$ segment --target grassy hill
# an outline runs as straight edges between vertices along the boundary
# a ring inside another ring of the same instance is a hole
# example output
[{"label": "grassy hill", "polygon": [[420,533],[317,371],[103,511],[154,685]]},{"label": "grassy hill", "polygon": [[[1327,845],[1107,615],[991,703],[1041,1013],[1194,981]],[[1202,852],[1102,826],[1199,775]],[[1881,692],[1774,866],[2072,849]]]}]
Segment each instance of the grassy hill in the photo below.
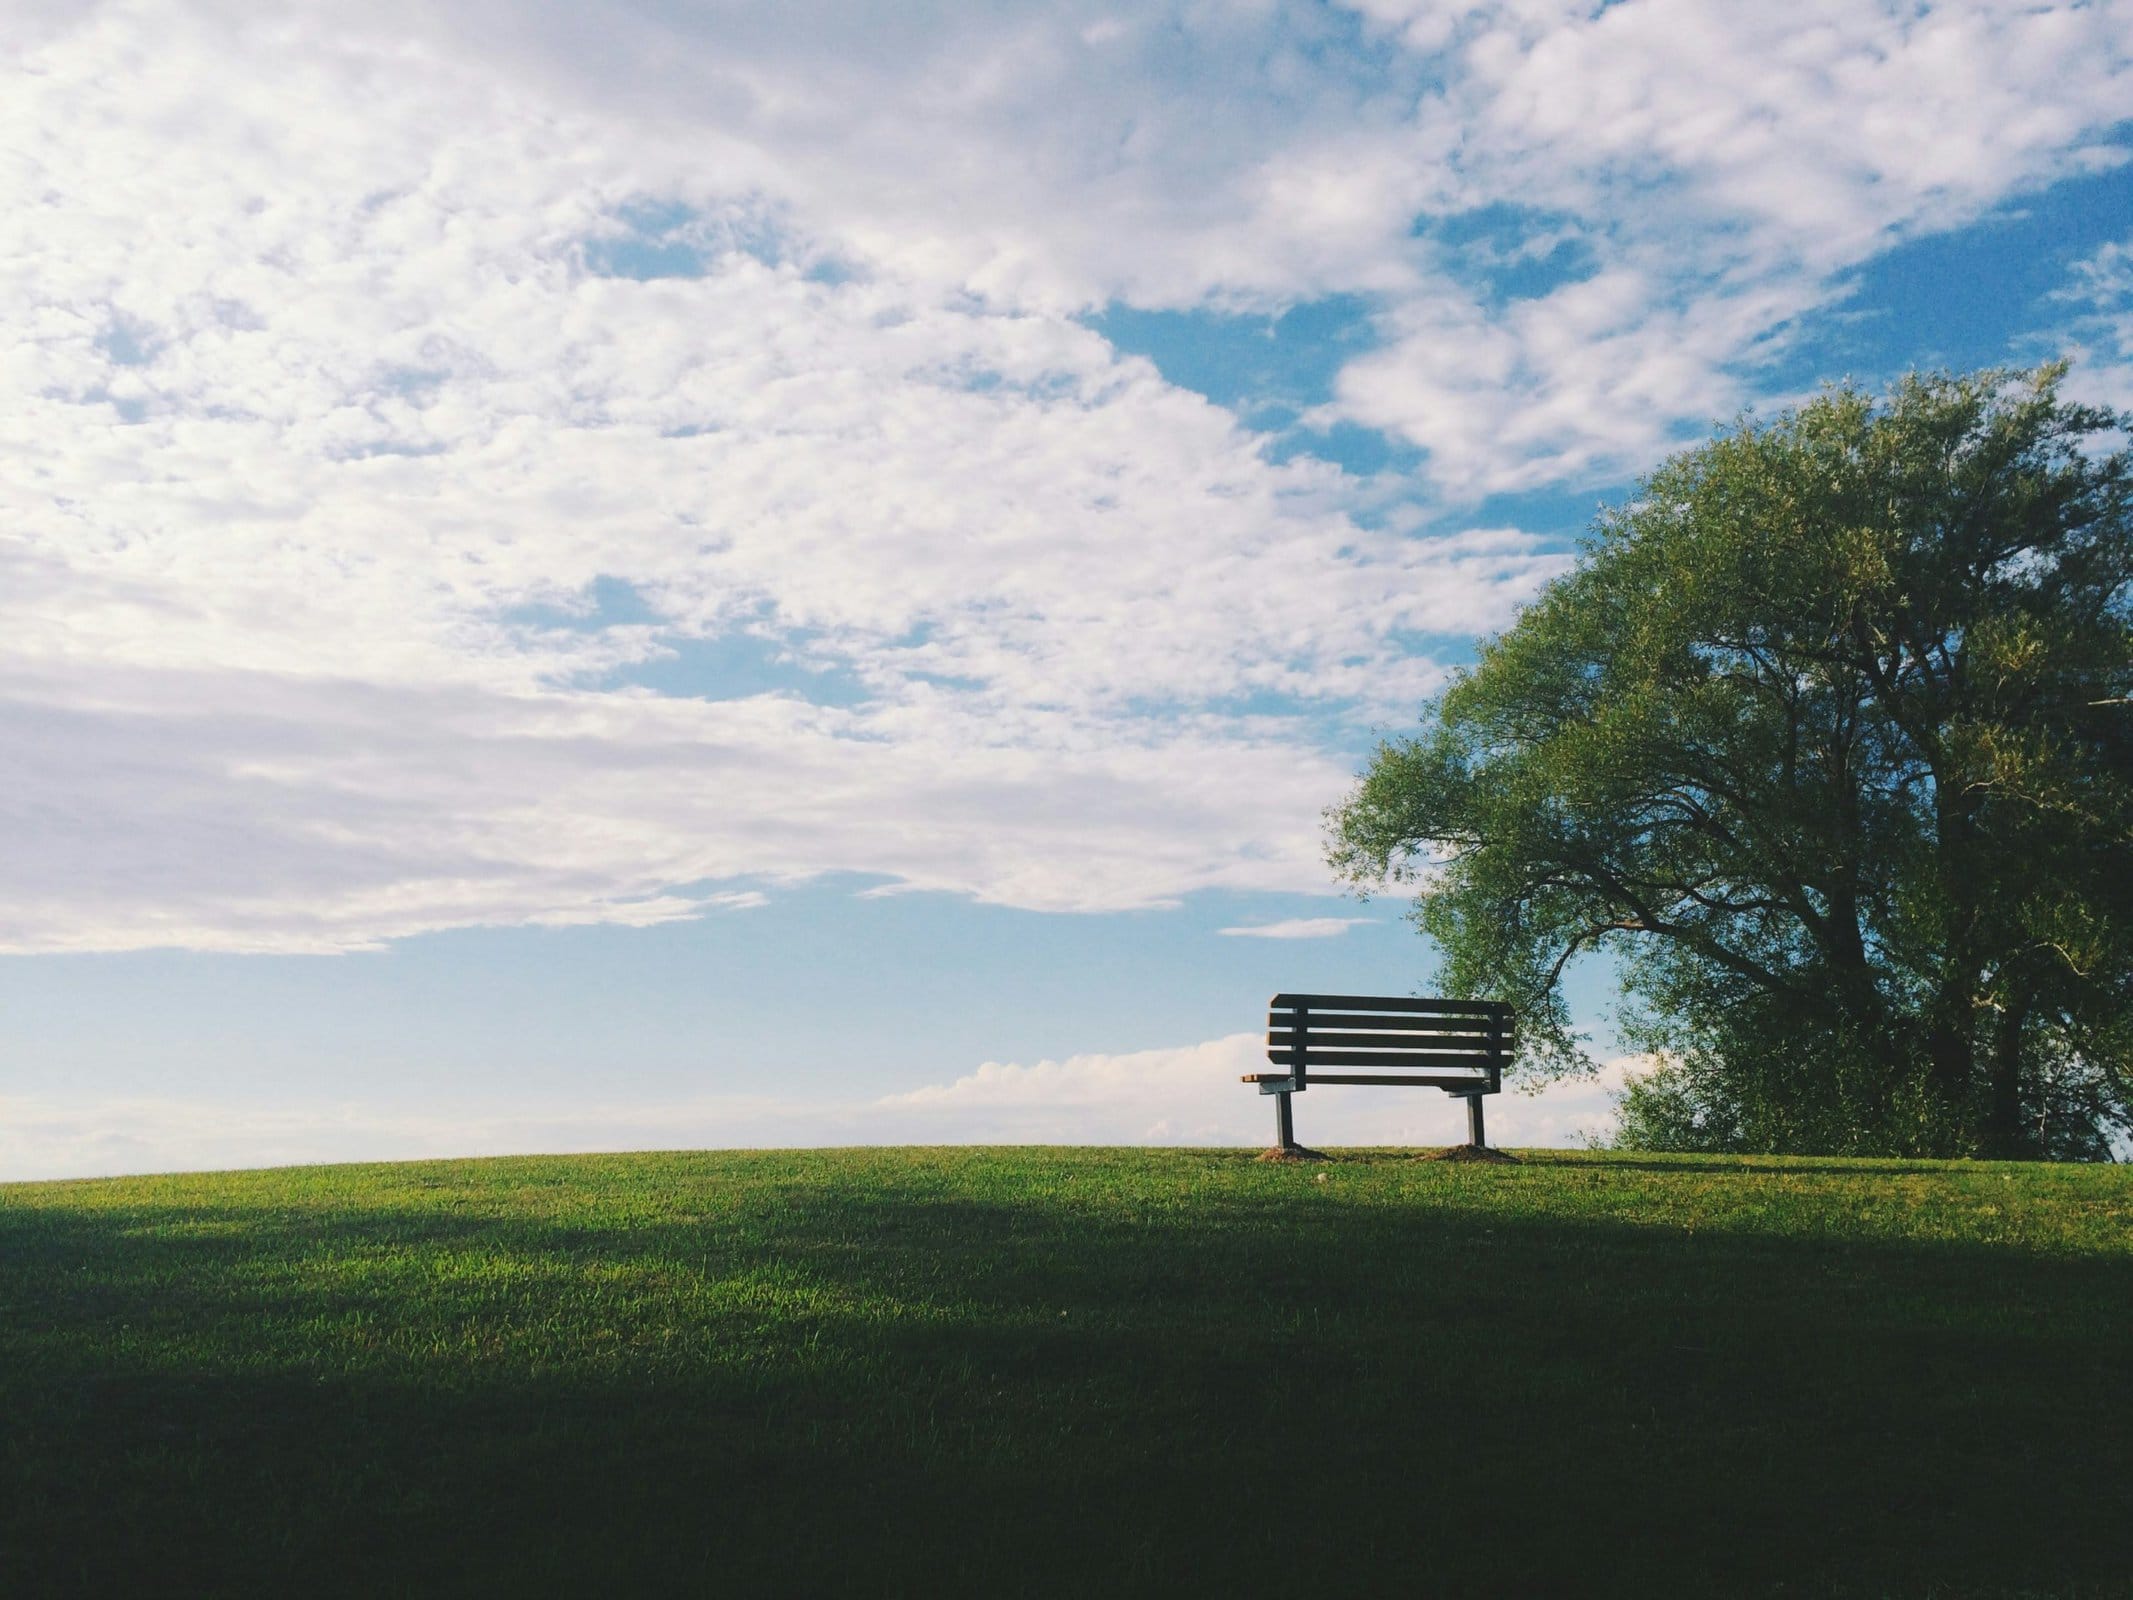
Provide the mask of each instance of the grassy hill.
[{"label": "grassy hill", "polygon": [[69,1593],[1428,1592],[1853,1595],[2133,1595],[2133,1170],[1890,1162],[1652,1159],[1542,1152],[1516,1167],[1457,1166],[1361,1152],[1327,1168],[1257,1166],[1240,1152],[1023,1149],[676,1154],[473,1161],[0,1186],[0,1592]]}]

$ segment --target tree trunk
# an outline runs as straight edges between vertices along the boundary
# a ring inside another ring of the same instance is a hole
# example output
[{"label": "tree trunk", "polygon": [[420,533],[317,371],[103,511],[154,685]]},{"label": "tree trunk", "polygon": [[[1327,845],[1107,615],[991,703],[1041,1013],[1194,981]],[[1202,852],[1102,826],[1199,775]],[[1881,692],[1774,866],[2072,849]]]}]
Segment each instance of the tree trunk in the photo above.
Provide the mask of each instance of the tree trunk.
[{"label": "tree trunk", "polygon": [[1938,867],[1944,906],[1946,948],[1940,966],[1940,983],[1928,1016],[1927,1046],[1929,1079],[1940,1123],[1929,1135],[1948,1155],[1974,1153],[1978,1131],[1974,1111],[1975,1031],[1980,965],[1973,957],[1978,920],[1969,849],[1976,812],[1975,804],[1952,789],[1937,753],[1929,762],[1934,775]]},{"label": "tree trunk", "polygon": [[1974,986],[1965,974],[1946,978],[1927,1020],[1926,1051],[1927,1082],[1935,1105],[1935,1126],[1926,1130],[1929,1146],[1944,1155],[1970,1154],[1975,1150],[1977,1127],[1974,1115]]},{"label": "tree trunk", "polygon": [[1989,1102],[1983,1154],[2002,1159],[2032,1158],[2043,1154],[2026,1127],[2021,1105],[2022,1037],[2031,1006],[2026,996],[2014,996],[2000,1015],[1989,1066]]}]

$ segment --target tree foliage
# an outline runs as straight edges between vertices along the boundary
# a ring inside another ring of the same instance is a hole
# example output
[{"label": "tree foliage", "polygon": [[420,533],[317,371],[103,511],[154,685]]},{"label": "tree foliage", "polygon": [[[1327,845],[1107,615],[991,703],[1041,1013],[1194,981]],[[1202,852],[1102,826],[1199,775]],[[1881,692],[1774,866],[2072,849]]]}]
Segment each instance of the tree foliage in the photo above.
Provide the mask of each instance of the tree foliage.
[{"label": "tree foliage", "polygon": [[2062,400],[2054,365],[2035,372],[1910,377],[1880,400],[1847,386],[1768,422],[1745,421],[1661,467],[1628,505],[1601,513],[1576,562],[1430,706],[1420,736],[1382,745],[1350,797],[1328,814],[1331,862],[1357,887],[1415,882],[1417,922],[1442,948],[1445,986],[1519,1007],[1529,1073],[1589,1070],[1562,997],[1565,967],[1591,952],[1612,955],[1624,986],[1624,1033],[1664,1063],[1625,1099],[1623,1140],[1670,1148],[2100,1157],[2128,1126],[2133,1064],[2133,462],[2116,415]]}]

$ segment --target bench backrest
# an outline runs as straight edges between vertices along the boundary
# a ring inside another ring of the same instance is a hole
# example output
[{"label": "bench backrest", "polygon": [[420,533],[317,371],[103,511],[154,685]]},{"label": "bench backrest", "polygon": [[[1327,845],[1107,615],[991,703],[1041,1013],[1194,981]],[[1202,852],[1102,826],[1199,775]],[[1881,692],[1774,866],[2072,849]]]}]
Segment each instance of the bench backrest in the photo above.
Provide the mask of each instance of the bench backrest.
[{"label": "bench backrest", "polygon": [[1269,1005],[1268,1060],[1289,1069],[1301,1086],[1308,1068],[1367,1067],[1393,1074],[1404,1072],[1443,1074],[1470,1071],[1493,1091],[1500,1088],[1501,1071],[1515,1048],[1511,1008],[1502,1002],[1285,993],[1275,995]]}]

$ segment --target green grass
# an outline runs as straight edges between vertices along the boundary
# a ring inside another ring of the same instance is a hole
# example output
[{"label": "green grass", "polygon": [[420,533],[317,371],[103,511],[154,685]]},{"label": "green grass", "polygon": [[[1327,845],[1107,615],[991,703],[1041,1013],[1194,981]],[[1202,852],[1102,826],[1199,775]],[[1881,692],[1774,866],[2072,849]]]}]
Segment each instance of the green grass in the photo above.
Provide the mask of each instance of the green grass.
[{"label": "green grass", "polygon": [[1327,1168],[1265,1167],[1229,1151],[903,1150],[517,1159],[0,1186],[0,1594],[882,1592],[2133,1595],[2133,1171],[1956,1163],[1655,1159],[1540,1152],[1518,1167],[1464,1167],[1361,1152]]}]

